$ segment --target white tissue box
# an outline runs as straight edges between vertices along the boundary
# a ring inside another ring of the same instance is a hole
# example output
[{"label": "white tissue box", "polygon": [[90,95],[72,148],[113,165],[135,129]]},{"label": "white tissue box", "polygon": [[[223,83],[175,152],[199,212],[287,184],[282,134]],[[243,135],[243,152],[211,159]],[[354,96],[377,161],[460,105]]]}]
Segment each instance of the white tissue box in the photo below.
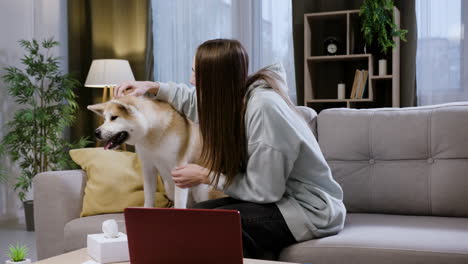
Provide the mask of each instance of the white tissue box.
[{"label": "white tissue box", "polygon": [[127,235],[120,232],[117,238],[106,238],[103,233],[99,234],[89,234],[87,237],[87,245],[88,255],[92,258],[98,262],[103,263],[124,262],[129,261],[129,253]]}]

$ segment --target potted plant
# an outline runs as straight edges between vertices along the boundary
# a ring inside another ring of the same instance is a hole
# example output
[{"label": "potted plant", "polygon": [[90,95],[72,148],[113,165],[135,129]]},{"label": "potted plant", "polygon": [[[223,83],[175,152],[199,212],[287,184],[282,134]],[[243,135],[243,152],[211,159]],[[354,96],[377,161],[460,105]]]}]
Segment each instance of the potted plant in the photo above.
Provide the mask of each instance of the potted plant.
[{"label": "potted plant", "polygon": [[[52,49],[60,44],[52,39],[43,40],[40,44],[37,40],[27,41],[22,39],[19,44],[25,49],[26,53],[21,61],[24,66],[24,70],[14,67],[7,67],[3,79],[7,85],[8,93],[22,108],[14,113],[14,118],[5,125],[6,134],[0,143],[0,155],[7,155],[19,166],[21,173],[14,184],[14,188],[18,193],[19,198],[25,205],[27,231],[34,231],[32,201],[26,201],[26,195],[32,184],[33,177],[39,173],[51,170],[58,170],[74,168],[76,166],[69,157],[68,150],[74,148],[81,148],[89,143],[86,138],[82,138],[76,142],[69,142],[63,135],[65,129],[73,123],[78,106],[75,100],[76,96],[73,90],[81,85],[68,74],[62,74],[59,69],[59,57],[52,55]],[[6,180],[5,170],[1,179]]]},{"label": "potted plant", "polygon": [[8,250],[7,255],[10,259],[5,262],[5,264],[30,264],[31,260],[26,258],[27,257],[29,250],[27,246],[18,244],[17,242],[16,246],[10,245]]},{"label": "potted plant", "polygon": [[[408,31],[404,29],[399,29],[394,20],[394,4],[393,0],[364,0],[363,4],[361,5],[359,15],[361,18],[361,31],[363,34],[367,49],[375,43],[382,56],[381,60],[379,60],[379,75],[386,75],[386,61],[385,57],[387,56],[389,51],[393,49],[396,45],[392,37],[399,37],[401,40],[406,41],[406,34]],[[377,52],[377,50],[373,52]]]}]

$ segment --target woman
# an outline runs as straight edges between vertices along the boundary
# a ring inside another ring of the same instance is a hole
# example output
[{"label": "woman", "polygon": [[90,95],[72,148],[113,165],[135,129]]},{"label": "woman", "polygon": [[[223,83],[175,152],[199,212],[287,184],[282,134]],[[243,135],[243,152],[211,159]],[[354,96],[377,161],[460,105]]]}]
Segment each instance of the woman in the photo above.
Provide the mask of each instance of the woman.
[{"label": "woman", "polygon": [[286,87],[284,73],[280,67],[274,66],[263,69],[252,76],[248,76],[248,54],[237,40],[217,39],[208,41],[198,47],[195,57],[191,82],[197,87],[194,91],[183,85],[152,82],[129,82],[121,85],[115,89],[115,96],[152,94],[158,99],[167,101],[193,121],[199,122],[203,143],[201,162],[206,168],[193,164],[175,168],[172,173],[176,185],[183,188],[190,187],[203,183],[210,184],[224,191],[229,197],[195,204],[195,208],[213,209],[228,209],[240,211],[242,222],[244,256],[252,258],[276,258],[281,249],[294,243],[335,234],[343,228],[346,211],[342,201],[343,196],[342,189],[333,179],[329,168],[314,136],[285,93]]}]

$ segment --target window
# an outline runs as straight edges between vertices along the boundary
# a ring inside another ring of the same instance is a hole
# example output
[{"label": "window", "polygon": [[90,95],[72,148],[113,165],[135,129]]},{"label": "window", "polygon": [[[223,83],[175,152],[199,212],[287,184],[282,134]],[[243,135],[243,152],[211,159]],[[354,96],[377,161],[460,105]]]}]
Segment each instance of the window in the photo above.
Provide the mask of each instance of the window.
[{"label": "window", "polygon": [[464,39],[464,18],[467,14],[467,4],[460,0],[416,0],[416,13],[418,29],[418,35],[416,69],[418,87],[417,91],[418,97],[418,105],[426,105],[457,101],[464,101],[468,100],[468,93],[466,86],[468,80],[465,72],[467,60],[464,54],[467,44]]},{"label": "window", "polygon": [[231,38],[238,39],[246,48],[250,57],[250,73],[270,64],[280,62],[286,69],[291,100],[296,101],[292,35],[291,1],[277,0],[244,1],[220,0],[152,0],[154,48],[154,75],[156,80],[165,82],[170,81],[188,83],[191,70],[192,60],[198,45],[207,40],[217,38]]}]

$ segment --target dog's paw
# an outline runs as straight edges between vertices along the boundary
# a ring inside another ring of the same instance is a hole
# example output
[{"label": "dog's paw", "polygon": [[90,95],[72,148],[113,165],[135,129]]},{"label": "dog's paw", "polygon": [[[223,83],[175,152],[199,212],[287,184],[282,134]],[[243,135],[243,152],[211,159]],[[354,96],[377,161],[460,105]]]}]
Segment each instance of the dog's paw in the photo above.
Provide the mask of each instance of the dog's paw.
[{"label": "dog's paw", "polygon": [[144,208],[153,208],[154,207],[153,204],[149,203],[145,203],[144,206]]}]

